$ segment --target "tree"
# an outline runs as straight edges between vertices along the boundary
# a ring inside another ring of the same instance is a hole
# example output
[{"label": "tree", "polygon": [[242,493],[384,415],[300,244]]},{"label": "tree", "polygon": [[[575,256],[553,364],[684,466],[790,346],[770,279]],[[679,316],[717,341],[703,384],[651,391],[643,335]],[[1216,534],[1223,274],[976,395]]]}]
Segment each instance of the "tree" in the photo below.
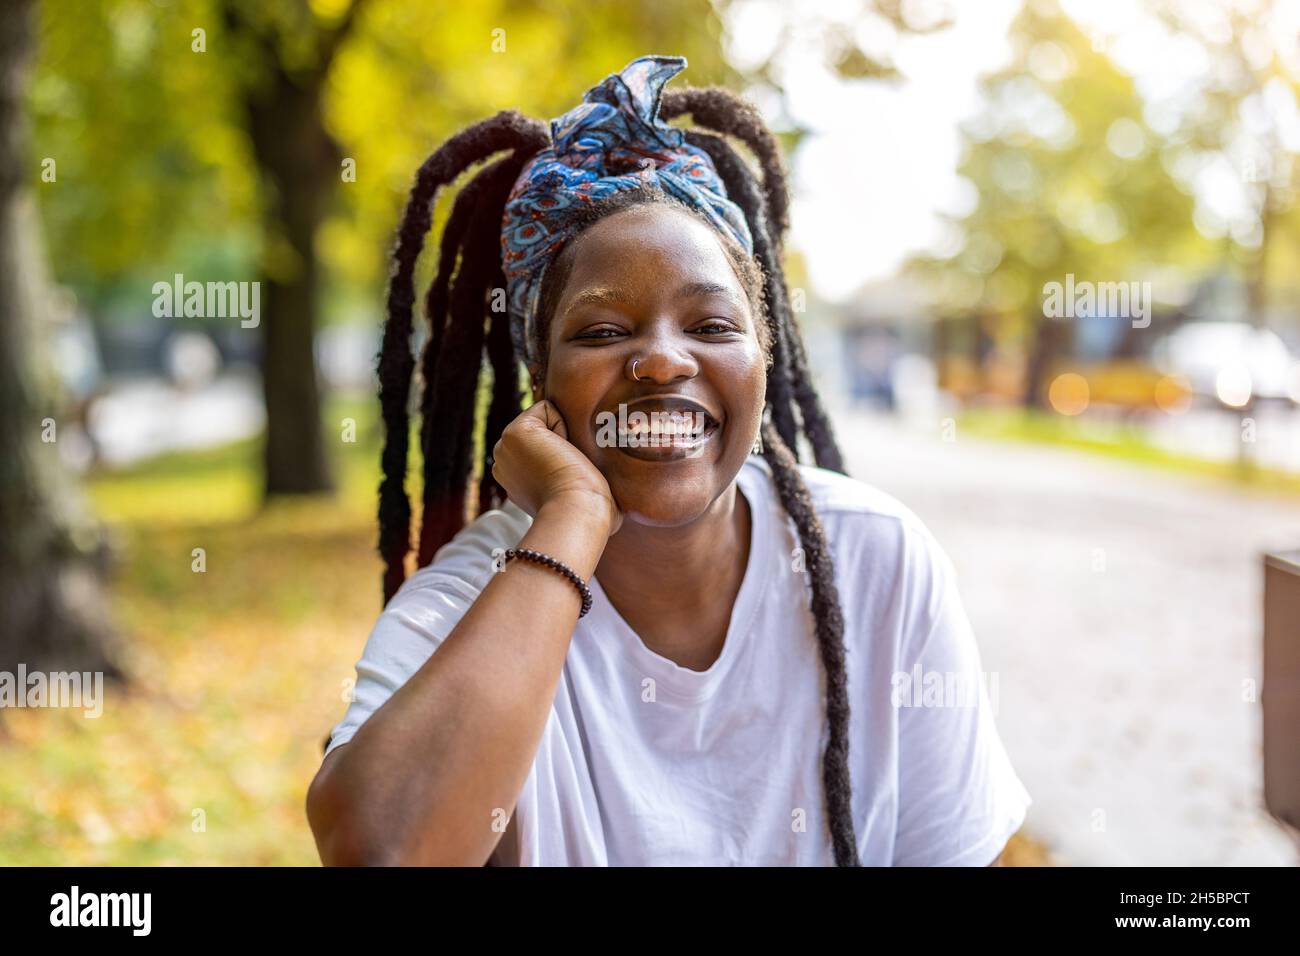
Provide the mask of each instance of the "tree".
[{"label": "tree", "polygon": [[1292,305],[1295,296],[1294,275],[1280,266],[1295,255],[1297,239],[1297,198],[1300,193],[1300,165],[1295,162],[1297,97],[1300,74],[1283,5],[1273,0],[1238,0],[1201,11],[1199,16],[1168,0],[1149,0],[1147,5],[1171,34],[1200,48],[1208,67],[1195,79],[1196,95],[1175,112],[1173,127],[1180,142],[1180,165],[1197,170],[1216,163],[1235,172],[1245,199],[1245,213],[1226,223],[1204,210],[1203,227],[1227,239],[1224,251],[1240,263],[1247,293],[1246,319],[1257,328],[1264,328],[1277,287],[1290,282]]},{"label": "tree", "polygon": [[59,422],[47,412],[52,404],[38,361],[39,320],[51,303],[36,208],[28,186],[34,170],[29,154],[25,99],[34,14],[31,0],[15,0],[0,20],[0,409],[0,575],[0,670],[13,671],[20,662],[32,670],[102,671],[110,679],[122,676],[100,586],[102,539],[86,515],[56,456]]},{"label": "tree", "polygon": [[260,7],[237,0],[222,0],[221,10],[230,41],[253,46],[253,68],[240,73],[239,94],[264,191],[263,210],[264,250],[260,282],[265,297],[262,375],[267,417],[264,478],[266,495],[306,493],[332,490],[333,481],[322,435],[319,388],[313,349],[318,312],[319,276],[315,242],[335,186],[340,181],[343,152],[323,124],[322,107],[324,84],[340,45],[348,35],[365,0],[353,0],[337,23],[322,27],[307,5]]},{"label": "tree", "polygon": [[1144,120],[1143,102],[1131,76],[1118,69],[1060,9],[1055,0],[1030,0],[1010,27],[1012,62],[980,83],[985,109],[964,128],[965,150],[958,172],[976,187],[978,203],[956,223],[964,239],[956,255],[938,260],[920,257],[912,264],[940,290],[939,312],[974,316],[1006,344],[1018,343],[1028,356],[1024,400],[1029,405],[1045,405],[1044,375],[1068,340],[1067,327],[1044,319],[1043,290],[1048,282],[1063,282],[1070,272],[1083,281],[1135,281],[1165,266],[1187,266],[1210,258],[1209,244],[1193,229],[1191,188],[1171,177],[1161,156],[1166,143]]},{"label": "tree", "polygon": [[[268,424],[264,486],[272,494],[318,490],[329,485],[312,351],[314,329],[342,316],[380,324],[389,248],[414,172],[425,157],[459,128],[510,108],[545,119],[571,107],[587,87],[649,49],[687,55],[691,85],[736,82],[720,56],[718,16],[708,0],[662,0],[652,6],[590,0],[578,18],[530,0],[490,0],[469,4],[428,4],[391,0],[186,0],[154,5],[125,0],[83,0],[75,16],[47,11],[41,29],[46,42],[32,99],[42,153],[56,152],[79,164],[76,196],[50,191],[41,195],[59,278],[75,288],[100,321],[131,321],[148,311],[150,287],[177,274],[212,280],[258,274],[262,296],[262,357]],[[450,206],[442,194],[433,220],[439,228]],[[432,253],[421,263],[421,277],[430,275]],[[203,53],[191,44],[201,29]],[[356,177],[344,180],[344,158]]]}]

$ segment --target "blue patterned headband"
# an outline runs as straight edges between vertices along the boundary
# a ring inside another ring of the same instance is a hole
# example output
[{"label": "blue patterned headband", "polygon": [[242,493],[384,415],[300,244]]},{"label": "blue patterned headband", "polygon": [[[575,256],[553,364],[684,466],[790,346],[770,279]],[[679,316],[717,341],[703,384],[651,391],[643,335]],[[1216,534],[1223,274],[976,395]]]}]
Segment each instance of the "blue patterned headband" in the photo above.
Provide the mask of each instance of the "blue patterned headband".
[{"label": "blue patterned headband", "polygon": [[668,194],[703,212],[718,229],[736,239],[748,253],[753,251],[752,238],[742,210],[730,200],[709,155],[685,142],[684,131],[659,120],[658,109],[663,85],[688,65],[684,57],[642,56],[586,92],[581,104],[551,122],[551,145],[529,161],[520,172],[505,207],[501,237],[512,339],[516,353],[531,367],[538,363],[534,333],[544,270],[574,234],[577,212],[593,201],[655,181]]}]

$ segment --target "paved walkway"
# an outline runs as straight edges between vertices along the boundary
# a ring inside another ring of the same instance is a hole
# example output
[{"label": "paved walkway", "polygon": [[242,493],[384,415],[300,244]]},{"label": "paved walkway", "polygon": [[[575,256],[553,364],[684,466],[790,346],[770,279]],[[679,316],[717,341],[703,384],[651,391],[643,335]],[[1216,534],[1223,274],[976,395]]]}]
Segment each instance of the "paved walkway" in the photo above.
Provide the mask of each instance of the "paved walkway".
[{"label": "paved walkway", "polygon": [[852,474],[899,497],[931,528],[956,563],[964,601],[981,646],[983,670],[998,674],[998,724],[1014,763],[1034,799],[1025,830],[1048,845],[1061,862],[1079,865],[1296,865],[1297,850],[1263,810],[1260,706],[1244,699],[1261,678],[1262,550],[1300,548],[1300,503],[1060,449],[981,441],[958,434],[945,442],[938,421],[917,429],[871,414],[837,410],[838,436]]}]

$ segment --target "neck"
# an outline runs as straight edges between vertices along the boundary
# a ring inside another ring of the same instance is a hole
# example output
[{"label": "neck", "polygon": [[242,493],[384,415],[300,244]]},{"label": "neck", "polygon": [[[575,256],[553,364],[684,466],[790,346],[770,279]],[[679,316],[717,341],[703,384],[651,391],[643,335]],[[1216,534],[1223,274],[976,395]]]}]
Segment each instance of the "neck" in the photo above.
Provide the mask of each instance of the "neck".
[{"label": "neck", "polygon": [[[735,481],[704,513],[687,525],[668,527],[648,526],[626,517],[620,530],[610,538],[595,573],[610,600],[620,609],[651,608],[659,616],[692,615],[705,610],[716,610],[721,598],[734,598],[748,561],[751,519],[749,508]],[[731,600],[725,602],[729,617]]]}]

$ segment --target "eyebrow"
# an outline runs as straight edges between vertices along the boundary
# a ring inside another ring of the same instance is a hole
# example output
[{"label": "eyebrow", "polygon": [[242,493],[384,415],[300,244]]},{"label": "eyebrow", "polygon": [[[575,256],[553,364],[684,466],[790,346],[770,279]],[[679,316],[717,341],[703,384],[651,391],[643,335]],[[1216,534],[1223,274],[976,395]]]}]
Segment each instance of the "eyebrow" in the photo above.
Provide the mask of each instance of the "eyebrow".
[{"label": "eyebrow", "polygon": [[[631,305],[631,299],[619,289],[599,287],[585,290],[576,296],[565,311],[565,320],[580,307],[591,305]],[[726,299],[734,305],[740,306],[743,302],[730,287],[715,282],[705,281],[695,281],[683,284],[674,294],[674,298],[700,298],[710,296],[718,296]]]}]

